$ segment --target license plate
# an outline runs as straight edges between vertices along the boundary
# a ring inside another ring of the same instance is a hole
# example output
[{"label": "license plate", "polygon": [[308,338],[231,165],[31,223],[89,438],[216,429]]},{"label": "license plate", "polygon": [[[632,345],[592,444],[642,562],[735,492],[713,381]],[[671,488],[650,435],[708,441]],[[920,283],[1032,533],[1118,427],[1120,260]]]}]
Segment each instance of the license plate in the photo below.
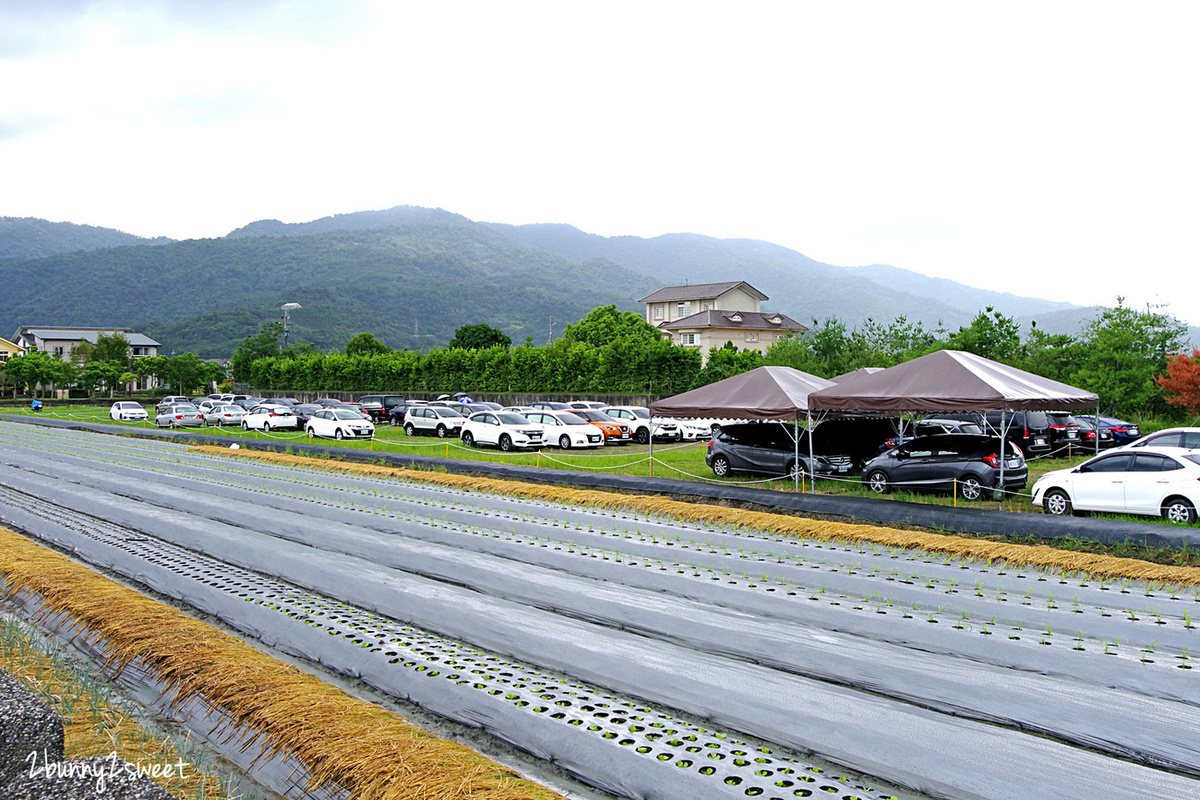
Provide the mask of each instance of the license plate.
[{"label": "license plate", "polygon": [[1010,469],[1015,469],[1020,466],[1020,462],[1014,459],[1008,461],[1006,465]]},{"label": "license plate", "polygon": [[850,468],[848,465],[841,465],[837,467],[837,471],[840,472],[849,472]]},{"label": "license plate", "polygon": [[1037,445],[1044,445],[1047,441],[1043,438],[1039,437],[1034,439],[1034,443]]}]

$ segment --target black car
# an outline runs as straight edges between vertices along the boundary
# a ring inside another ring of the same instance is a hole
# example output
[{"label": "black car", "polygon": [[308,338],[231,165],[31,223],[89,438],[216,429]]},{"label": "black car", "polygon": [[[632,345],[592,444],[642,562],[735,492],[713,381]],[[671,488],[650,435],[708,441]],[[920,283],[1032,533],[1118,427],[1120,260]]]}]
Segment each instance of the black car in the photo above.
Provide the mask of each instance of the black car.
[{"label": "black car", "polygon": [[738,472],[794,476],[798,468],[808,475],[834,475],[849,473],[853,467],[853,458],[847,454],[816,454],[810,459],[807,431],[800,429],[800,439],[797,445],[791,425],[775,422],[741,423],[722,426],[708,444],[705,459],[706,463],[719,478]]},{"label": "black car", "polygon": [[398,405],[403,406],[406,401],[403,396],[392,394],[376,394],[359,397],[358,402],[376,424],[388,421],[390,409]]},{"label": "black car", "polygon": [[[1000,484],[1001,464],[1001,440],[995,436],[964,434],[944,434],[917,438],[888,451],[867,463],[863,469],[862,484],[880,495],[897,488],[934,492],[953,492],[956,488],[964,499],[977,500]],[[1003,489],[1007,492],[1018,492],[1027,485],[1028,468],[1021,451],[1010,440],[1004,444]]]},{"label": "black car", "polygon": [[1080,424],[1069,412],[1051,411],[1046,412],[1050,425],[1051,442],[1053,453],[1066,453],[1079,452],[1083,444],[1083,436]]},{"label": "black car", "polygon": [[995,411],[942,414],[943,418],[975,421],[986,434],[1002,435],[1020,448],[1024,455],[1045,455],[1052,452],[1053,446],[1050,420],[1046,411]]},{"label": "black car", "polygon": [[1107,428],[1097,428],[1093,422],[1072,415],[1071,421],[1079,427],[1082,446],[1082,452],[1094,452],[1097,448],[1097,438],[1101,450],[1115,447],[1116,443],[1111,430]]}]

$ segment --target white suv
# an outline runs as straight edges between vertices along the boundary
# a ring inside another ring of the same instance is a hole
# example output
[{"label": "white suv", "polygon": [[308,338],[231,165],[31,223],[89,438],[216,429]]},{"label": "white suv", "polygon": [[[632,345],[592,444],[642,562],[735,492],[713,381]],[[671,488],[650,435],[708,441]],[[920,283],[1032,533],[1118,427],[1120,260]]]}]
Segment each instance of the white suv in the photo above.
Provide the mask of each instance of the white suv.
[{"label": "white suv", "polygon": [[367,420],[358,412],[353,410],[332,408],[316,411],[309,416],[305,429],[309,436],[332,438],[340,440],[346,438],[373,438],[375,431],[373,423]]},{"label": "white suv", "polygon": [[414,436],[418,433],[427,433],[442,438],[449,436],[458,437],[466,419],[458,412],[446,406],[415,406],[408,409],[405,418],[405,430],[408,436]]},{"label": "white suv", "polygon": [[638,444],[649,444],[652,434],[655,440],[666,441],[680,441],[683,437],[678,424],[673,420],[665,418],[652,419],[648,408],[637,406],[611,406],[599,409],[611,417],[627,422],[632,430],[634,439]]},{"label": "white suv", "polygon": [[524,414],[529,421],[538,424],[543,428],[546,444],[555,444],[563,449],[575,447],[600,447],[604,445],[605,436],[603,431],[583,418],[568,411],[531,410]]},{"label": "white suv", "polygon": [[544,443],[544,436],[542,426],[532,422],[520,414],[502,411],[483,411],[472,414],[462,426],[461,439],[468,447],[485,444],[496,446],[503,451],[541,447]]}]

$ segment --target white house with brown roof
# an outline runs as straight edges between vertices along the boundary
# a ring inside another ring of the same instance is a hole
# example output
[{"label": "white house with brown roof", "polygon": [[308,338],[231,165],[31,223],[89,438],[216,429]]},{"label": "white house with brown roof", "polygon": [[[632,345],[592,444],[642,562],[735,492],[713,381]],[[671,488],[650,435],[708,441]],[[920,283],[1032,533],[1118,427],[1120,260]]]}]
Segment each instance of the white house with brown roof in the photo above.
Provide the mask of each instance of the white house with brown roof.
[{"label": "white house with brown roof", "polygon": [[760,311],[760,304],[768,297],[744,281],[664,287],[638,301],[646,305],[646,320],[661,330],[675,344],[698,348],[706,361],[710,349],[731,342],[741,350],[753,349],[763,354],[780,337],[809,330],[805,326],[782,314]]}]

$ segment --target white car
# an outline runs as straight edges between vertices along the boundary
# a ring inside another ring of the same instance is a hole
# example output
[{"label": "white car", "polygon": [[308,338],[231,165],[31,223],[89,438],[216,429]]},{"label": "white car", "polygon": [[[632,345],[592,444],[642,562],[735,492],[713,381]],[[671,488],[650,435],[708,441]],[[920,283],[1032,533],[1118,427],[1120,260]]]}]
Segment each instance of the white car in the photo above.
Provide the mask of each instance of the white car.
[{"label": "white car", "polygon": [[356,411],[348,409],[329,408],[313,412],[309,417],[305,429],[309,436],[316,436],[341,440],[347,438],[373,438],[375,431],[375,425]]},{"label": "white car", "polygon": [[648,409],[640,406],[607,406],[599,410],[612,417],[626,422],[632,430],[634,439],[638,444],[649,444],[652,435],[656,441],[680,441],[684,437],[676,421],[668,418],[652,418]]},{"label": "white car", "polygon": [[156,410],[160,412],[173,405],[188,404],[192,404],[190,398],[183,396],[168,396],[161,399],[156,405]]},{"label": "white car", "polygon": [[1037,480],[1032,491],[1032,503],[1050,514],[1061,515],[1091,511],[1158,516],[1177,524],[1193,524],[1197,518],[1197,508],[1200,504],[1200,454],[1172,447],[1148,447],[1136,450],[1128,449],[1113,450],[1095,457],[1074,468],[1048,472]]},{"label": "white car", "polygon": [[1187,449],[1200,449],[1200,428],[1192,427],[1177,427],[1162,430],[1146,435],[1132,443],[1125,445],[1121,449],[1138,449],[1146,447],[1171,447]]},{"label": "white car", "polygon": [[200,408],[205,418],[206,424],[219,426],[232,425],[236,426],[240,425],[246,414],[246,410],[231,403],[225,403],[212,406],[207,409]]},{"label": "white car", "polygon": [[111,419],[117,421],[143,421],[148,420],[148,412],[139,403],[130,401],[120,401],[111,405],[109,414]]},{"label": "white car", "polygon": [[681,435],[683,441],[694,441],[712,438],[712,425],[704,421],[687,419],[674,418],[674,422],[678,425]]},{"label": "white car", "polygon": [[427,433],[442,438],[450,436],[458,437],[466,419],[459,412],[444,406],[427,405],[411,407],[407,411],[405,417],[405,430],[407,435],[414,436],[420,433]]},{"label": "white car", "polygon": [[485,444],[495,446],[503,451],[541,447],[545,442],[543,426],[532,422],[524,416],[516,413],[503,411],[480,411],[468,417],[462,427],[461,439],[468,447]]},{"label": "white car", "polygon": [[544,437],[546,445],[556,445],[564,450],[574,447],[602,447],[605,440],[604,432],[583,418],[568,411],[531,410],[523,415],[531,422],[540,425],[544,432]]},{"label": "white car", "polygon": [[282,405],[261,404],[255,406],[242,418],[241,425],[245,430],[258,429],[269,431],[281,428],[299,428],[298,419],[293,411],[289,407]]}]

